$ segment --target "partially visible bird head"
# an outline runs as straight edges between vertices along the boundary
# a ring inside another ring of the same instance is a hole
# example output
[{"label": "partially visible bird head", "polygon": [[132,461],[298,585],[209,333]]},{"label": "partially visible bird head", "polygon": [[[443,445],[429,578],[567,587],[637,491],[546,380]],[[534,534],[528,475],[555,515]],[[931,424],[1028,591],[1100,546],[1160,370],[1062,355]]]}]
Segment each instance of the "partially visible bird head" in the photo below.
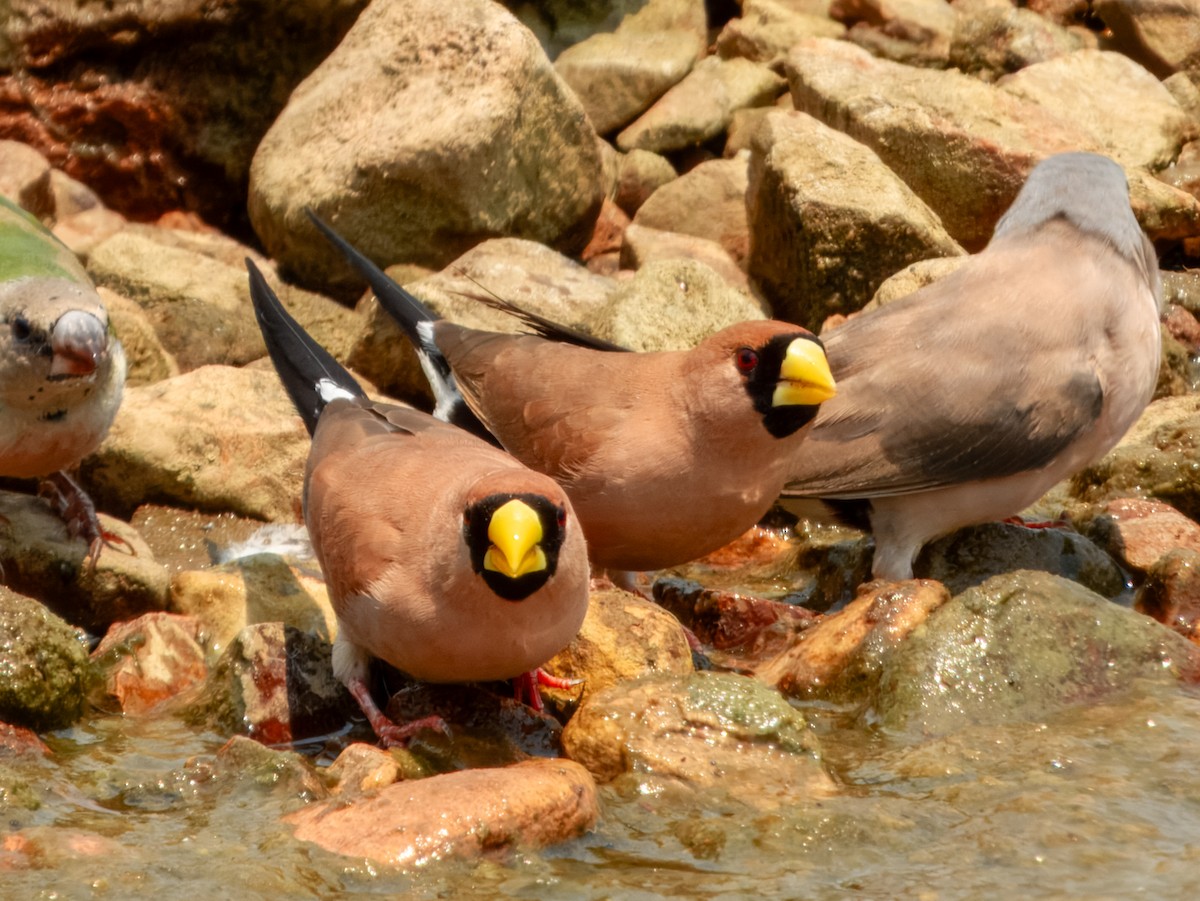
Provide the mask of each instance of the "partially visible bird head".
[{"label": "partially visible bird head", "polygon": [[836,395],[836,387],[822,343],[815,335],[798,326],[775,321],[741,323],[723,330],[708,339],[735,373],[769,433],[778,439],[792,435],[815,417],[820,404]]},{"label": "partially visible bird head", "polygon": [[39,409],[59,404],[69,406],[94,390],[97,384],[107,383],[114,366],[114,356],[121,358],[119,343],[110,334],[107,312],[92,287],[63,279],[24,279],[0,287],[0,389],[10,405]]},{"label": "partially visible bird head", "polygon": [[473,569],[498,596],[509,601],[523,601],[544,585],[556,572],[560,551],[566,536],[570,514],[565,497],[558,503],[542,493],[492,493],[472,502],[464,509],[462,531]]}]

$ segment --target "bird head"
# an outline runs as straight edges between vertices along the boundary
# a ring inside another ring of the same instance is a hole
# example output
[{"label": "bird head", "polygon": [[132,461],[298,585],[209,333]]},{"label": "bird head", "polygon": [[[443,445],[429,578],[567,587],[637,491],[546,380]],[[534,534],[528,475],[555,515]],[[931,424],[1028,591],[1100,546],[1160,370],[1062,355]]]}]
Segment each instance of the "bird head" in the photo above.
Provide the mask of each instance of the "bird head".
[{"label": "bird head", "polygon": [[565,502],[557,503],[544,495],[535,493],[495,493],[470,503],[463,513],[463,537],[468,549],[473,569],[498,596],[508,601],[522,601],[541,587],[555,574],[560,550],[565,538],[569,512]]},{"label": "bird head", "polygon": [[769,433],[780,439],[795,433],[814,418],[821,403],[835,396],[836,388],[823,345],[815,335],[797,326],[773,321],[740,323],[710,337],[733,370]]}]

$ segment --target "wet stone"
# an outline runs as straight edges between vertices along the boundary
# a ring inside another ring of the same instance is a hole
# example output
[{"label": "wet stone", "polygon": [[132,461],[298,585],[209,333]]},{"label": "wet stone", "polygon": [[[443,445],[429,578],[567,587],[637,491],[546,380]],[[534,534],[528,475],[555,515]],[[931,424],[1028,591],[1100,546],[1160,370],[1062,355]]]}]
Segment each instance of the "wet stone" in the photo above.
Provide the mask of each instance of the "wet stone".
[{"label": "wet stone", "polygon": [[1200,550],[1192,548],[1178,548],[1168,552],[1150,567],[1135,599],[1134,609],[1162,623],[1195,643],[1200,644]]},{"label": "wet stone", "polygon": [[152,613],[126,623],[114,624],[92,653],[92,659],[102,672],[103,696],[127,714],[146,714],[165,702],[176,699],[203,684],[207,674],[204,649],[201,644],[201,626],[194,618],[168,613]]},{"label": "wet stone", "polygon": [[1200,526],[1167,503],[1153,499],[1122,498],[1107,502],[1085,527],[1089,535],[1130,569],[1145,574],[1160,560],[1174,549],[1187,549],[1200,552]]},{"label": "wet stone", "polygon": [[594,826],[599,814],[595,784],[584,768],[568,760],[532,760],[507,767],[469,770],[386,786],[376,794],[347,805],[338,801],[312,804],[284,818],[294,827],[297,840],[312,842],[330,852],[407,869],[447,859],[505,858],[516,849],[535,849],[578,837]]}]

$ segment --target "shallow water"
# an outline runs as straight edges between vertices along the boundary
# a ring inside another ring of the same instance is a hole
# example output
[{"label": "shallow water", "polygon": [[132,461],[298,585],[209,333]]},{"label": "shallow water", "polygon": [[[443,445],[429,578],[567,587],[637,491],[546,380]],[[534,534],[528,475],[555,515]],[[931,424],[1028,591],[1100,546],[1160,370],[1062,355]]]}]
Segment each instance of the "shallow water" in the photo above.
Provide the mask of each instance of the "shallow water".
[{"label": "shallow water", "polygon": [[[111,716],[49,736],[54,761],[4,760],[2,809],[9,833],[22,830],[36,848],[27,856],[0,852],[0,898],[319,898],[371,896],[572,899],[689,897],[722,898],[897,898],[932,899],[1012,897],[1189,897],[1200,852],[1200,791],[1193,777],[1194,748],[1200,747],[1200,699],[1162,687],[1131,692],[1106,704],[1065,711],[1051,721],[968,728],[948,737],[891,736],[818,707],[808,709],[840,788],[829,797],[808,798],[784,783],[746,799],[739,784],[699,791],[643,773],[602,789],[603,821],[588,836],[552,849],[476,864],[434,862],[408,875],[337,857],[295,841],[278,817],[304,803],[305,793],[286,767],[231,774],[212,763],[224,737],[192,729],[171,718],[141,721]],[[81,832],[94,853],[82,855],[69,842]]]}]

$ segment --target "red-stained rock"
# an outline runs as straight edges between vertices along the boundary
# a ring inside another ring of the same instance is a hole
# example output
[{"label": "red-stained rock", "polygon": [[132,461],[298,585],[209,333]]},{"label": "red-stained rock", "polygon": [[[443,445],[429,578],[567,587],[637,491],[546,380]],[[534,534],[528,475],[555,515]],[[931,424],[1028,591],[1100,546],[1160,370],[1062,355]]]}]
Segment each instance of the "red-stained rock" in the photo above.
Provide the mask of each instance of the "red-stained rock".
[{"label": "red-stained rock", "polygon": [[1192,312],[1176,304],[1169,304],[1164,322],[1170,334],[1188,349],[1189,353],[1194,355],[1200,351],[1200,322]]},{"label": "red-stained rock", "polygon": [[1142,586],[1139,588],[1134,608],[1162,623],[1195,643],[1200,644],[1200,551],[1192,548],[1179,548],[1168,552],[1151,567]]},{"label": "red-stained rock", "polygon": [[295,838],[312,842],[329,851],[388,865],[410,867],[448,858],[470,859],[501,856],[514,849],[543,847],[577,837],[592,827],[598,816],[596,789],[590,774],[577,763],[558,759],[530,761],[503,768],[470,770],[390,785],[375,795],[347,805],[341,802],[314,803],[284,819],[296,827]]},{"label": "red-stained rock", "polygon": [[0,758],[16,757],[33,755],[47,756],[51,753],[49,748],[32,730],[0,721]]},{"label": "red-stained rock", "polygon": [[1160,500],[1138,498],[1120,498],[1108,502],[1088,525],[1087,530],[1094,540],[1130,569],[1144,574],[1173,549],[1184,548],[1200,552],[1200,526],[1170,505]]},{"label": "red-stained rock", "polygon": [[105,691],[126,714],[141,714],[202,684],[207,674],[204,650],[200,643],[200,622],[192,617],[160,612],[147,614],[129,622],[114,624],[90,656],[103,667]]}]

